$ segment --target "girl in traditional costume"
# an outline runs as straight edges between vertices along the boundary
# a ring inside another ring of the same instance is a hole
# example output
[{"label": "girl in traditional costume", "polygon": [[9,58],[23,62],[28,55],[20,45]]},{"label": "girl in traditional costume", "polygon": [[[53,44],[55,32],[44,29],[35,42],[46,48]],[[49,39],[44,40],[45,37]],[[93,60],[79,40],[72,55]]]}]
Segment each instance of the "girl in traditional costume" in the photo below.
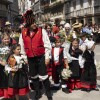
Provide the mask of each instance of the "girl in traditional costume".
[{"label": "girl in traditional costume", "polygon": [[[8,96],[11,97],[16,96],[16,100],[20,100],[19,99],[18,95],[22,96],[28,94],[29,90],[28,83],[27,68],[27,57],[24,57],[26,56],[20,54],[21,48],[19,44],[16,44],[12,46],[11,53],[8,58],[7,61],[9,69],[8,76]],[[15,71],[9,70],[11,69],[16,69]],[[29,100],[29,98],[30,100],[29,95],[27,95],[28,99]]]},{"label": "girl in traditional costume", "polygon": [[81,75],[80,71],[81,72],[79,63],[79,59],[78,61],[80,55],[82,55],[82,50],[79,49],[79,40],[77,39],[73,39],[72,43],[71,44],[69,50],[69,54],[73,57],[77,59],[73,59],[69,64],[69,68],[72,72],[72,74],[68,81],[68,84],[67,84],[71,92],[73,89],[80,89],[81,88],[81,84],[80,79]]},{"label": "girl in traditional costume", "polygon": [[5,71],[5,70],[6,66],[5,68],[6,64],[6,59],[9,53],[10,49],[10,38],[9,34],[5,33],[4,32],[1,36],[2,43],[0,45],[0,99],[8,97],[7,96],[7,75]]}]

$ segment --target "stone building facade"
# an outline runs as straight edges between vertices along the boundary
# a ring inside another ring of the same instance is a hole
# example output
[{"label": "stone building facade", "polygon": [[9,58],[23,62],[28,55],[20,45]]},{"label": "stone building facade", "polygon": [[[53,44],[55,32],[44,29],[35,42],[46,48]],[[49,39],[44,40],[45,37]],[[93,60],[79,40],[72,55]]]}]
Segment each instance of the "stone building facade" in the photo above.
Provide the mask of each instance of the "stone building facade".
[{"label": "stone building facade", "polygon": [[[84,24],[88,23],[86,24],[92,24],[96,23],[99,24],[100,23],[99,19],[100,21],[100,0],[66,0],[67,4],[66,9],[68,11],[64,11],[66,12],[66,19],[71,21],[69,22],[72,24],[76,22],[80,22]],[[67,7],[68,5],[70,9],[69,8],[69,13]]]},{"label": "stone building facade", "polygon": [[13,26],[14,21],[13,21],[15,16],[19,14],[18,7],[18,0],[0,0],[0,28],[3,27],[4,27],[5,23],[7,20],[12,23]]},{"label": "stone building facade", "polygon": [[35,13],[38,19],[39,17],[39,19],[44,21],[49,20],[56,20],[54,19],[59,18],[61,20],[65,20],[65,21],[70,23],[71,24],[75,23],[76,22],[80,22],[84,24],[93,24],[95,23],[100,24],[100,0],[30,0],[33,1],[34,4],[33,5],[34,10],[33,10]]},{"label": "stone building facade", "polygon": [[43,12],[42,16],[43,20],[50,20],[54,21],[56,19],[64,20],[65,18],[65,9],[64,11],[65,7],[64,2],[66,0],[47,0],[47,2],[44,0],[45,2],[44,4],[42,1],[42,8]]}]

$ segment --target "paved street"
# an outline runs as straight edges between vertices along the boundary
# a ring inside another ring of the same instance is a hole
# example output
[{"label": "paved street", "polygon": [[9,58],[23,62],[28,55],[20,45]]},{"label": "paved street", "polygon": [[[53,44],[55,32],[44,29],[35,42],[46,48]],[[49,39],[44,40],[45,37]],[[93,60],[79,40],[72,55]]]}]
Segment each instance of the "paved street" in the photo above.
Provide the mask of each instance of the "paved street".
[{"label": "paved street", "polygon": [[[0,0],[0,78],[0,100],[3,98],[2,100],[16,100],[14,96],[14,98],[6,99],[4,97],[7,97],[5,92],[4,90],[4,94],[2,91],[6,84],[5,80],[7,83],[13,83],[11,85],[15,84],[19,87],[22,87],[26,85],[22,83],[25,83],[26,79],[22,74],[22,70],[26,69],[23,64],[27,62],[28,61],[26,61],[27,57],[35,57],[33,58],[35,59],[29,59],[30,63],[29,62],[30,66],[35,65],[31,67],[37,67],[29,73],[34,75],[37,69],[39,70],[37,73],[45,74],[45,69],[38,65],[43,65],[44,60],[42,56],[41,57],[38,55],[43,55],[46,49],[46,51],[45,55],[48,60],[48,56],[50,48],[50,42],[53,46],[55,42],[55,47],[51,55],[55,57],[53,57],[54,63],[56,60],[56,62],[60,61],[59,56],[62,56],[62,51],[57,47],[60,47],[63,41],[67,40],[71,42],[72,44],[71,50],[70,54],[74,55],[74,51],[73,52],[74,46],[73,48],[74,43],[77,44],[77,40],[73,41],[71,40],[77,38],[82,40],[80,44],[86,44],[88,49],[92,46],[93,46],[92,42],[89,42],[88,39],[91,40],[93,37],[93,39],[96,43],[95,56],[97,63],[100,62],[100,0]],[[98,69],[97,70],[97,87],[99,91],[93,90],[87,92],[85,91],[77,90],[73,90],[72,93],[67,94],[63,92],[62,93],[62,89],[59,89],[59,91],[52,91],[53,99],[54,100],[100,100],[100,72],[100,68]],[[4,70],[9,73],[15,73],[16,77],[11,76],[7,81],[4,74]],[[48,100],[46,95],[45,94],[45,88],[41,89],[42,97],[38,100]],[[30,90],[29,94],[31,98],[29,99],[33,100],[34,100],[35,94],[34,90],[32,91]],[[22,100],[28,100],[27,96],[20,96],[19,99]],[[77,63],[75,63],[76,68],[73,66],[71,66],[75,68],[74,72],[75,70],[74,76],[77,72]],[[52,85],[53,83],[52,78],[50,76],[50,81]],[[25,57],[21,54],[25,53],[28,56],[26,57]],[[21,49],[20,51],[19,45],[16,45],[16,43],[20,44]],[[93,68],[88,70],[91,72],[95,74],[92,72]],[[10,96],[10,91],[6,91]],[[5,66],[5,62],[6,61],[7,62],[7,66]],[[88,74],[93,78],[91,74],[89,72]],[[12,93],[12,95],[16,94],[17,93]],[[92,63],[92,59],[89,59]],[[36,61],[32,63],[32,60]],[[12,80],[12,82],[9,82],[9,80]],[[19,91],[23,93],[23,90]],[[5,69],[2,68],[4,65]],[[87,75],[84,75],[84,79],[85,77]],[[84,48],[84,45],[81,47]],[[46,76],[42,77],[44,79],[45,77]],[[75,56],[77,56],[76,52]],[[62,63],[63,61],[59,62]],[[59,72],[59,68],[58,71],[56,72]],[[45,62],[48,63],[48,61]],[[21,75],[16,75],[19,74]]]},{"label": "paved street", "polygon": [[[100,100],[100,91],[92,91],[89,93],[78,90],[73,91],[72,93],[68,94],[63,93],[60,89],[59,91],[55,92],[53,92],[53,100]],[[97,61],[100,61],[100,45],[97,45],[95,50],[96,56]],[[99,89],[100,89],[100,69],[99,68],[98,73],[97,77],[98,75],[98,80],[97,81]],[[47,100],[46,96],[43,94],[42,98],[39,100]],[[34,98],[34,92],[32,92],[30,94],[32,99],[33,96]],[[24,98],[26,97],[21,97],[20,100],[28,100]]]}]

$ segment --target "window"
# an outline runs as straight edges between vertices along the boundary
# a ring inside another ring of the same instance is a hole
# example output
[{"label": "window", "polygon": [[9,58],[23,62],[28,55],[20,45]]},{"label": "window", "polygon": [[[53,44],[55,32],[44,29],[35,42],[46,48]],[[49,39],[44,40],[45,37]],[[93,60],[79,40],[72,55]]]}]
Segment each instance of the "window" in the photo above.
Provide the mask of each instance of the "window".
[{"label": "window", "polygon": [[82,8],[83,6],[83,0],[80,0],[80,4]]},{"label": "window", "polygon": [[92,5],[92,0],[88,0],[89,7],[90,6]]},{"label": "window", "polygon": [[74,0],[73,3],[73,8],[76,9],[76,0]]}]

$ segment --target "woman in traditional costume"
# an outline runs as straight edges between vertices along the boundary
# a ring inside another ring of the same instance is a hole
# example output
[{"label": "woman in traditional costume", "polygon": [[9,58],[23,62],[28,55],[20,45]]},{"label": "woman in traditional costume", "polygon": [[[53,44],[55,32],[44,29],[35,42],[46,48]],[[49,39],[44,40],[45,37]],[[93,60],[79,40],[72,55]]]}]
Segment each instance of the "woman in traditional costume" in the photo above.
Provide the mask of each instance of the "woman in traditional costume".
[{"label": "woman in traditional costume", "polygon": [[96,67],[95,63],[94,56],[95,42],[94,41],[90,41],[86,44],[87,48],[83,54],[83,58],[85,59],[84,65],[84,69],[81,77],[81,84],[82,90],[89,92],[93,89],[95,90],[99,90],[97,89],[96,88],[97,80],[96,82],[97,77],[96,79],[97,74]]}]

